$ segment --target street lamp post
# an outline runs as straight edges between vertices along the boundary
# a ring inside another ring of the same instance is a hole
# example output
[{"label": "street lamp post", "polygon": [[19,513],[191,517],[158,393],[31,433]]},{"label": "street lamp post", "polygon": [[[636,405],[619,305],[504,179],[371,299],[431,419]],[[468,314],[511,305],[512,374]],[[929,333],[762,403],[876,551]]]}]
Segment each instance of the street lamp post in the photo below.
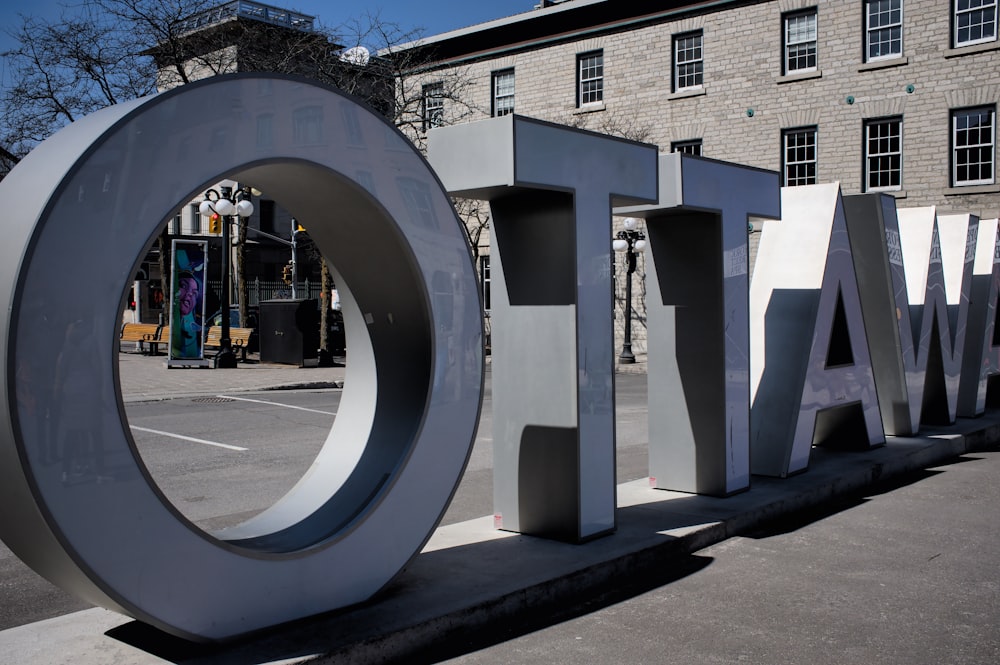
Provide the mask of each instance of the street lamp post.
[{"label": "street lamp post", "polygon": [[223,284],[222,288],[220,349],[215,358],[214,367],[230,369],[237,367],[237,358],[231,346],[230,315],[231,288],[230,269],[231,236],[230,225],[234,216],[248,218],[254,211],[249,187],[235,191],[230,187],[220,187],[220,191],[210,189],[205,192],[205,200],[199,205],[199,212],[204,216],[209,217],[213,214],[217,214],[222,222],[222,241],[223,245],[222,272]]},{"label": "street lamp post", "polygon": [[625,218],[624,223],[624,229],[618,232],[613,242],[613,249],[618,252],[625,252],[627,263],[624,330],[624,340],[622,349],[619,359],[619,364],[630,364],[635,363],[635,357],[632,350],[631,337],[632,302],[632,276],[636,269],[636,256],[640,253],[644,252],[647,244],[644,233],[638,230],[638,221],[634,218]]},{"label": "street lamp post", "polygon": [[298,267],[297,256],[297,237],[298,233],[304,230],[298,223],[296,219],[292,217],[291,224],[291,258],[290,262],[291,268],[291,296],[293,300],[297,298]]}]

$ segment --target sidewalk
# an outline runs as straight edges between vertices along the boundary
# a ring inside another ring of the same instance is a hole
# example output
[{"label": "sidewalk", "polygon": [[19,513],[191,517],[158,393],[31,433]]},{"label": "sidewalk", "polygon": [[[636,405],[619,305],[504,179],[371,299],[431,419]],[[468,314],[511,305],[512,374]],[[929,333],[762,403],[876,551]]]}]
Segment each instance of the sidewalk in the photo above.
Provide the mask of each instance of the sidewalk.
[{"label": "sidewalk", "polygon": [[[495,632],[528,613],[543,613],[586,602],[627,581],[663,575],[676,558],[754,529],[770,520],[864,490],[879,481],[940,464],[971,451],[994,449],[1000,436],[1000,411],[978,419],[964,420],[946,431],[927,430],[920,438],[890,438],[886,447],[860,453],[814,449],[809,471],[788,479],[754,477],[752,490],[733,497],[720,499],[650,489],[644,480],[618,485],[618,532],[584,545],[571,545],[493,530],[491,516],[438,528],[425,548],[377,599],[359,607],[294,623],[233,644],[215,648],[193,645],[165,636],[117,614],[94,609],[0,632],[2,662],[93,665],[173,662],[252,663],[336,662],[385,663],[439,642]],[[238,390],[313,382],[336,381],[339,368],[328,370],[242,365],[238,370],[157,370],[131,377],[131,359],[123,359],[122,389],[145,389],[147,396],[161,394],[163,382],[192,383],[185,391]],[[230,387],[221,388],[217,380],[200,376],[222,377]]]},{"label": "sidewalk", "polygon": [[289,365],[259,362],[256,354],[250,354],[247,362],[240,362],[236,369],[192,368],[166,368],[166,355],[153,356],[124,352],[119,354],[119,366],[122,394],[124,402],[159,400],[181,395],[192,396],[214,395],[228,391],[243,391],[302,388],[310,387],[321,388],[343,387],[345,370],[344,366],[324,368],[312,366],[300,367]]}]

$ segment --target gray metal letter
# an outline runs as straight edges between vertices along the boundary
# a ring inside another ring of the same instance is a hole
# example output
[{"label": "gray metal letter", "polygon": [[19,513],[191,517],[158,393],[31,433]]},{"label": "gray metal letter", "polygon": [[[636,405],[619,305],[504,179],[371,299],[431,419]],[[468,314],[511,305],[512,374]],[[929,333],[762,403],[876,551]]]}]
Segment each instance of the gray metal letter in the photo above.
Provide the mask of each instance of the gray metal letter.
[{"label": "gray metal letter", "polygon": [[995,344],[996,311],[1000,294],[1000,237],[997,218],[980,221],[979,227],[970,297],[969,315],[958,401],[958,417],[974,417],[984,413],[986,404],[988,379],[1000,373],[1000,345]]},{"label": "gray metal letter", "polygon": [[[83,598],[190,639],[219,640],[366,600],[392,579],[420,549],[442,516],[468,459],[479,414],[483,378],[482,331],[477,283],[462,227],[436,177],[414,147],[382,118],[339,91],[297,78],[256,74],[212,78],[95,113],[69,126],[39,146],[0,183],[0,200],[5,201],[5,240],[0,247],[0,479],[0,534],[11,549],[44,577]],[[346,309],[351,356],[341,413],[318,459],[299,484],[268,511],[233,529],[207,534],[181,517],[154,486],[138,456],[123,411],[117,376],[117,331],[127,283],[163,224],[182,204],[225,176],[252,185],[275,197],[303,222],[349,288]],[[43,465],[41,452],[72,437],[78,440],[108,482],[62,484],[59,465]],[[78,284],[66,284],[65,271],[78,267]],[[257,132],[263,121],[275,131]]]},{"label": "gray metal letter", "polygon": [[764,226],[751,288],[751,459],[752,473],[782,477],[807,469],[811,445],[847,439],[860,448],[884,444],[877,397],[839,184],[782,187],[782,221]]},{"label": "gray metal letter", "polygon": [[[883,194],[869,194],[844,197],[845,211],[861,294],[861,301],[885,434],[909,437],[917,432],[921,422],[954,423],[969,307],[969,298],[978,232],[975,218],[965,215],[937,218],[934,208],[896,209],[894,197]],[[990,275],[996,235],[987,239]],[[928,367],[941,368],[929,372]]]},{"label": "gray metal letter", "polygon": [[618,209],[615,214],[645,217],[651,252],[646,255],[647,291],[649,427],[649,468],[651,483],[658,488],[723,496],[747,489],[750,485],[748,217],[780,218],[780,185],[777,173],[675,153],[659,155],[659,204]]},{"label": "gray metal letter", "polygon": [[428,158],[452,195],[489,200],[492,213],[492,337],[493,345],[494,493],[496,520],[500,528],[576,542],[606,534],[615,528],[615,436],[612,284],[610,270],[611,206],[652,201],[656,198],[656,147],[515,116],[510,116],[430,131]]}]

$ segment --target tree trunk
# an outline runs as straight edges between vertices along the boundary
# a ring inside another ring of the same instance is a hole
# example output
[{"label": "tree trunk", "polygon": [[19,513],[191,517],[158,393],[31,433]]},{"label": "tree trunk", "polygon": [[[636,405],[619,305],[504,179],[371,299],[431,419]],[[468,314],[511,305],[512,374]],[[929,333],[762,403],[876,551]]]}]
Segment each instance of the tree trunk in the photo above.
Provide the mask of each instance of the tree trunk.
[{"label": "tree trunk", "polygon": [[169,311],[169,300],[171,292],[171,274],[172,258],[171,253],[172,249],[169,231],[169,224],[164,224],[158,239],[159,258],[158,260],[161,285],[161,289],[163,296],[163,313],[164,321]]},{"label": "tree trunk", "polygon": [[329,346],[329,338],[328,333],[331,302],[331,290],[333,286],[332,276],[325,258],[321,257],[321,285],[320,308],[320,334],[319,365],[326,367],[333,366],[333,358]]}]

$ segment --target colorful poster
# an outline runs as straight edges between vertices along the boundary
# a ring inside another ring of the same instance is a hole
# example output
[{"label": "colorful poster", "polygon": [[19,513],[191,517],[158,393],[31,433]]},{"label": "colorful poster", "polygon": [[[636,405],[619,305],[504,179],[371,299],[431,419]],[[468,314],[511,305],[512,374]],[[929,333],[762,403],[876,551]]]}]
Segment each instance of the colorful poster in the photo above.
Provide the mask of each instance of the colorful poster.
[{"label": "colorful poster", "polygon": [[173,240],[172,245],[172,274],[170,294],[170,330],[169,357],[170,361],[199,361],[204,359],[204,344],[203,323],[205,315],[205,300],[204,296],[207,260],[207,241]]}]

